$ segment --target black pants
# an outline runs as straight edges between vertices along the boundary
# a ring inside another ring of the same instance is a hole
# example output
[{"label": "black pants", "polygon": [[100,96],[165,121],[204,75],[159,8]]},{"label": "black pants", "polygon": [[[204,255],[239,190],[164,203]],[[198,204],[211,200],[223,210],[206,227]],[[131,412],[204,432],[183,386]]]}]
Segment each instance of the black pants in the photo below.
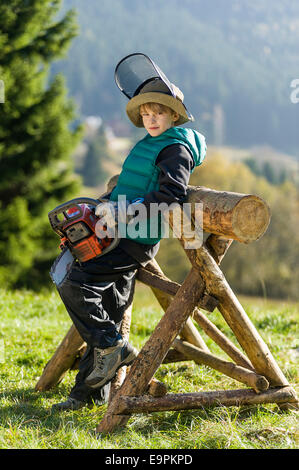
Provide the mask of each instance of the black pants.
[{"label": "black pants", "polygon": [[93,368],[93,351],[95,347],[105,348],[111,346],[121,337],[119,331],[123,315],[126,309],[131,302],[134,290],[136,269],[141,266],[136,260],[119,247],[103,256],[81,264],[76,262],[64,283],[58,289],[61,298],[73,322],[82,338],[87,344],[87,350],[80,362],[75,385],[72,390],[70,396],[82,401],[89,401],[93,399],[107,399],[110,383],[100,389],[92,389],[83,382]]}]

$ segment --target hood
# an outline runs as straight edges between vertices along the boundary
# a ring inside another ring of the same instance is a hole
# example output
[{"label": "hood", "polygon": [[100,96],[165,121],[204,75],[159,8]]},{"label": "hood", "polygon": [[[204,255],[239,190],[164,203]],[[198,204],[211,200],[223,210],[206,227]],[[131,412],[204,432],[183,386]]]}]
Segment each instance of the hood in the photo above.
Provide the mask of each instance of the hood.
[{"label": "hood", "polygon": [[205,138],[201,133],[189,128],[173,127],[161,134],[166,137],[171,137],[182,141],[186,143],[186,145],[190,150],[192,154],[195,164],[195,166],[199,166],[203,161],[206,155],[207,148]]}]

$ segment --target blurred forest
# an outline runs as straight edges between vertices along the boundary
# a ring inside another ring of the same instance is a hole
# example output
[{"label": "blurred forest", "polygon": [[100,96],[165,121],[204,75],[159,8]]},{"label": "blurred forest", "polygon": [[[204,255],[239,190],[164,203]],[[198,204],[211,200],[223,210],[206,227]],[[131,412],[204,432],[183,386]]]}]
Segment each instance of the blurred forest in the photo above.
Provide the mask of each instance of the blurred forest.
[{"label": "blurred forest", "polygon": [[[150,0],[114,0],[112,9],[111,1],[45,0],[14,1],[0,5],[0,79],[5,81],[5,103],[0,103],[0,171],[1,215],[0,252],[2,260],[0,271],[1,285],[9,287],[36,287],[49,286],[49,268],[58,252],[58,239],[48,224],[47,212],[61,202],[80,195],[98,197],[111,176],[118,173],[130,147],[144,134],[144,130],[134,129],[125,114],[126,99],[117,89],[113,77],[115,65],[123,56],[137,51],[146,53],[159,65],[169,78],[183,90],[187,107],[195,117],[195,122],[187,126],[197,129],[207,137],[208,151],[205,161],[192,175],[190,184],[201,185],[216,189],[256,194],[264,198],[271,208],[272,216],[269,228],[261,240],[248,245],[234,242],[222,264],[223,270],[234,290],[244,294],[293,299],[298,299],[299,215],[298,204],[299,173],[299,105],[291,102],[291,81],[298,76],[299,3],[292,0],[215,0],[208,2],[201,0]],[[181,283],[189,269],[189,264],[176,239],[163,240],[157,259],[169,277]],[[77,19],[69,12],[73,7],[77,13]]]},{"label": "blurred forest", "polygon": [[195,117],[194,127],[205,134],[210,144],[244,147],[255,145],[269,145],[279,151],[299,157],[299,104],[292,103],[290,96],[293,90],[290,85],[298,77],[299,3],[295,0],[200,0],[113,0],[113,8],[110,0],[64,0],[64,10],[75,9],[80,30],[79,36],[73,41],[67,57],[63,61],[55,62],[52,67],[52,73],[62,72],[65,76],[71,96],[75,97],[81,116],[99,115],[125,136],[130,135],[134,130],[125,115],[126,98],[119,92],[113,80],[114,69],[118,61],[132,52],[145,52],[159,65],[169,78],[183,90],[187,106]]}]

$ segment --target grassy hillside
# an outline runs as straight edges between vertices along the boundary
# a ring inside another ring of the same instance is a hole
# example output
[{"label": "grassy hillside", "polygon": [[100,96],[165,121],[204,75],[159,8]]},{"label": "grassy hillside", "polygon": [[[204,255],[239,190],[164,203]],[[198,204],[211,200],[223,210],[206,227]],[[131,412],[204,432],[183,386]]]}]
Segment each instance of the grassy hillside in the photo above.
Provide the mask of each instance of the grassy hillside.
[{"label": "grassy hillside", "polygon": [[[52,390],[44,393],[35,392],[34,387],[45,366],[70,326],[70,321],[56,292],[46,291],[38,294],[27,291],[0,291],[1,326],[0,371],[1,376],[0,395],[0,449],[223,449],[298,449],[299,430],[295,411],[281,412],[275,404],[226,408],[204,409],[181,412],[156,413],[145,415],[135,415],[130,419],[127,428],[108,437],[97,438],[94,431],[105,412],[106,405],[64,414],[51,414],[51,405],[66,398],[74,381],[75,371],[69,372],[61,383]],[[299,304],[272,302],[259,299],[249,300],[243,297],[242,302],[249,316],[270,348],[274,356],[290,383],[298,390],[299,345],[298,340]],[[241,384],[205,366],[198,366],[190,361],[160,366],[155,377],[167,384],[170,393],[174,393],[243,388]],[[137,348],[141,348],[162,315],[161,310],[148,288],[137,283],[131,331],[131,341]],[[208,317],[235,343],[234,337],[217,311]],[[208,338],[202,334],[212,352],[228,360],[217,346]]]}]

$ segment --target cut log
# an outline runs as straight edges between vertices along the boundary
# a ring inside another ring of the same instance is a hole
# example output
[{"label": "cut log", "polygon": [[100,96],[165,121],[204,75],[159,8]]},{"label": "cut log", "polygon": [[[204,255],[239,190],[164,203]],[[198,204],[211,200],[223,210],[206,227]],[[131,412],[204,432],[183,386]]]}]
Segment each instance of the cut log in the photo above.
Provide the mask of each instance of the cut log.
[{"label": "cut log", "polygon": [[145,393],[150,395],[154,397],[159,397],[164,396],[167,392],[167,387],[163,382],[159,381],[154,377],[151,380]]},{"label": "cut log", "polygon": [[[259,197],[254,195],[248,195],[231,192],[218,191],[200,186],[189,186],[187,194],[187,202],[194,203],[202,203],[203,230],[208,233],[219,235],[229,239],[239,240],[239,242],[248,243],[259,239],[266,231],[270,221],[270,211],[269,207],[265,201]],[[194,216],[200,220],[201,214],[195,209]],[[198,211],[202,210],[199,207]]]},{"label": "cut log", "polygon": [[159,398],[153,398],[149,396],[135,397],[125,396],[120,397],[117,412],[125,419],[126,414],[129,415],[133,413],[143,413],[184,410],[194,409],[219,406],[238,406],[274,403],[280,404],[285,403],[292,403],[296,404],[297,400],[294,391],[291,387],[283,387],[268,390],[257,395],[253,390],[246,389],[230,390],[225,390],[209,392],[188,393],[180,394],[167,394],[163,397]]},{"label": "cut log", "polygon": [[256,374],[256,373],[245,368],[223,360],[211,354],[206,353],[193,345],[184,341],[176,339],[173,344],[173,346],[185,355],[196,362],[198,364],[204,364],[232,378],[253,388],[256,393],[267,390],[269,386],[269,383],[265,377]]},{"label": "cut log", "polygon": [[[204,232],[218,235],[228,239],[238,240],[239,242],[248,243],[259,239],[266,231],[270,221],[270,211],[269,207],[265,201],[259,197],[254,195],[248,195],[232,192],[219,191],[201,186],[188,186],[186,202],[193,203],[195,208],[195,203],[202,203],[202,219]],[[109,181],[107,190],[110,192],[117,183],[118,175],[114,175]],[[201,207],[194,212],[196,217],[201,221]]]}]

